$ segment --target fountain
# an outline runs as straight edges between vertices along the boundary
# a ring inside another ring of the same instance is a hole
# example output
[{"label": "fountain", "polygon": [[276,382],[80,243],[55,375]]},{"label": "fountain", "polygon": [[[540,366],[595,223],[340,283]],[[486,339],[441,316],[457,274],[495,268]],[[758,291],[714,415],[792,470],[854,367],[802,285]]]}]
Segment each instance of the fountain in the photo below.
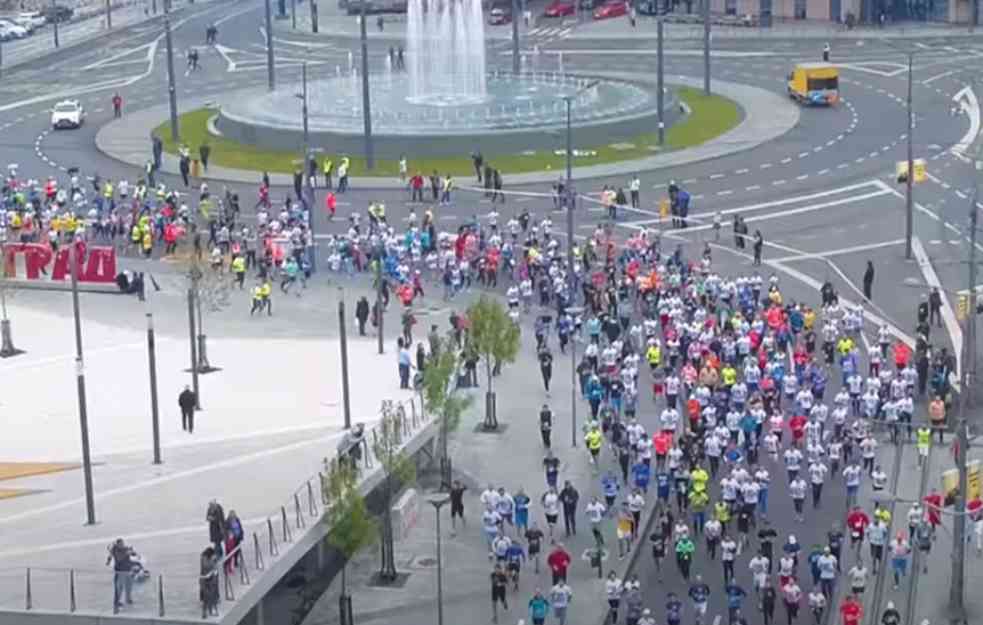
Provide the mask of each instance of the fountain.
[{"label": "fountain", "polygon": [[[564,129],[566,120],[562,98],[572,95],[590,81],[600,80],[588,97],[578,96],[574,103],[579,140],[606,144],[656,127],[655,82],[645,77],[630,79],[564,74],[562,56],[558,56],[556,71],[539,61],[544,52],[537,48],[520,58],[522,70],[517,76],[504,67],[489,67],[492,56],[487,56],[481,0],[408,0],[405,59],[406,72],[398,71],[388,56],[369,67],[373,139],[377,157],[395,158],[402,153],[438,156],[460,156],[478,147],[488,154],[543,147],[543,132]],[[348,66],[335,66],[334,74],[314,66],[310,71],[308,112],[311,143],[329,152],[358,154],[364,149],[360,60],[348,50]],[[302,90],[298,84],[284,84],[271,93],[248,90],[230,93],[220,101],[221,111],[215,125],[230,139],[276,149],[295,150],[303,143],[300,107],[295,95]],[[678,110],[671,93],[665,104],[666,122],[671,123]]]}]

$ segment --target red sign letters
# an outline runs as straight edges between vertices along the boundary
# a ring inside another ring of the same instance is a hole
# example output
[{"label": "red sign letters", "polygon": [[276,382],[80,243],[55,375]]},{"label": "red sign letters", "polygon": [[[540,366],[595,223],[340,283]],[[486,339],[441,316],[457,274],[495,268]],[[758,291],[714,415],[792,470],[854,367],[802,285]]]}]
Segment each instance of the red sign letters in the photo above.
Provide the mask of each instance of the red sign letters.
[{"label": "red sign letters", "polygon": [[[15,279],[63,281],[69,276],[70,268],[69,247],[62,247],[54,254],[49,246],[37,243],[12,243],[3,246],[3,265],[4,275],[8,278]],[[81,243],[76,245],[77,263],[77,276],[79,281],[98,283],[113,283],[117,274],[116,263],[116,253],[114,247],[96,246],[87,246]],[[21,263],[20,259],[23,264],[23,275],[19,275],[18,267]]]}]

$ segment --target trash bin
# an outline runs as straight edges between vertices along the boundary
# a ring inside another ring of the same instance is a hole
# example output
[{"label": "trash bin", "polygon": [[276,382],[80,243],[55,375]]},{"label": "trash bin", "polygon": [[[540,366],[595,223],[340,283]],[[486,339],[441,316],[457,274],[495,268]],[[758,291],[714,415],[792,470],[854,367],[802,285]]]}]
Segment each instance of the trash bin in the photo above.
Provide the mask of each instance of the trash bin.
[{"label": "trash bin", "polygon": [[196,178],[201,176],[201,167],[199,159],[192,159],[191,166],[191,173],[192,177],[196,177]]}]

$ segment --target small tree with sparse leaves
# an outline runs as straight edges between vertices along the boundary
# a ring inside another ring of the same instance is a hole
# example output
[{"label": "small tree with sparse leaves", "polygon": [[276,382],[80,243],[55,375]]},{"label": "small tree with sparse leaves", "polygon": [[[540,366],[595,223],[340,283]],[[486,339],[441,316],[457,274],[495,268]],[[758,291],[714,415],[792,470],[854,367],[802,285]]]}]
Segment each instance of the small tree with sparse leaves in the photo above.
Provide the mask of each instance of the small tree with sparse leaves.
[{"label": "small tree with sparse leaves", "polygon": [[487,377],[486,405],[484,427],[488,430],[496,430],[498,426],[495,404],[495,394],[493,388],[493,370],[505,363],[513,363],[517,357],[520,345],[520,331],[518,325],[511,320],[505,307],[497,301],[483,295],[466,310],[469,323],[468,340],[479,356],[484,359]]},{"label": "small tree with sparse leaves", "polygon": [[[440,428],[438,449],[441,459],[441,488],[449,488],[450,466],[448,447],[448,436],[459,426],[461,415],[473,404],[473,398],[469,395],[456,393],[456,383],[461,363],[458,353],[452,349],[443,349],[428,356],[423,374],[423,385],[422,392],[427,409],[440,417]],[[453,336],[448,336],[445,345],[453,345]]]},{"label": "small tree with sparse leaves", "polygon": [[377,523],[370,513],[364,497],[358,487],[358,472],[353,463],[341,456],[334,460],[325,460],[325,478],[323,482],[324,497],[327,504],[324,520],[328,527],[328,542],[342,553],[344,560],[342,571],[341,596],[347,595],[346,573],[347,563],[358,551],[372,544],[377,539]]},{"label": "small tree with sparse leaves", "polygon": [[381,465],[385,474],[383,496],[384,496],[382,525],[380,530],[381,544],[381,566],[378,578],[384,581],[395,581],[398,576],[395,565],[394,538],[391,509],[397,485],[410,482],[415,479],[415,466],[412,459],[402,450],[405,443],[404,428],[405,413],[396,407],[392,401],[383,401],[382,418],[373,433],[372,447],[374,455]]}]

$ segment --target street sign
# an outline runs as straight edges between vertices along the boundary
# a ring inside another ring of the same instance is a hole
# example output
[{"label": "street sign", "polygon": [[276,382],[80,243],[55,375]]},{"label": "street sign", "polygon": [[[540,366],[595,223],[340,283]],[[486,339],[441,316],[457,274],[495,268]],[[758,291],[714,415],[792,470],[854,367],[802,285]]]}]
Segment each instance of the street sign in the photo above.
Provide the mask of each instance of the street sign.
[{"label": "street sign", "polygon": [[969,305],[969,295],[960,293],[958,296],[957,317],[960,321],[965,320],[968,315]]}]

